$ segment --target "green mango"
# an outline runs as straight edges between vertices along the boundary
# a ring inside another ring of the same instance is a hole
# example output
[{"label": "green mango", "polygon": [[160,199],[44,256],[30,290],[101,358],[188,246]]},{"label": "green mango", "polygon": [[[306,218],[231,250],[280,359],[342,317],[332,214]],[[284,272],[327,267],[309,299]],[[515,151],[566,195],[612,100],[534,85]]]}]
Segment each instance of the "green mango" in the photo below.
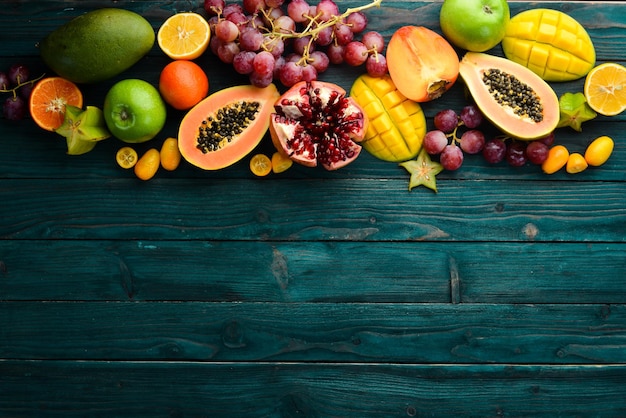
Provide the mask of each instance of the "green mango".
[{"label": "green mango", "polygon": [[155,31],[147,20],[135,12],[116,8],[102,8],[78,16],[47,35],[39,44],[40,54],[46,65],[60,76],[76,83],[94,83],[114,77],[131,67],[150,51],[155,41]]}]

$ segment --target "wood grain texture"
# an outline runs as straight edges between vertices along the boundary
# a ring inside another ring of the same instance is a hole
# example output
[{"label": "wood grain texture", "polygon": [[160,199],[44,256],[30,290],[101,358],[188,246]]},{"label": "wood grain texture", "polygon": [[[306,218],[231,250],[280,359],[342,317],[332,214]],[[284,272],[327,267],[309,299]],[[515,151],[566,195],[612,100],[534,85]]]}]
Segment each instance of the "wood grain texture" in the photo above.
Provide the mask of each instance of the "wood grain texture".
[{"label": "wood grain texture", "polygon": [[[622,304],[626,297],[624,274],[626,267],[626,244],[588,243],[561,243],[556,247],[550,243],[497,243],[367,242],[191,241],[5,240],[0,242],[0,301],[174,301],[298,303],[314,302],[435,303],[486,303],[503,304],[526,303],[564,303]],[[452,276],[458,279],[457,288],[452,289]]]},{"label": "wood grain texture", "polygon": [[[66,156],[64,140],[29,123],[0,123],[0,417],[46,417],[620,417],[626,416],[626,152],[623,142],[626,114],[585,122],[582,133],[559,128],[556,141],[579,153],[597,136],[608,135],[616,139],[616,149],[606,165],[574,176],[561,172],[547,177],[538,167],[511,168],[505,164],[489,165],[479,157],[467,157],[461,170],[438,175],[439,194],[423,188],[408,191],[408,175],[402,168],[364,153],[352,165],[333,173],[296,166],[279,176],[257,179],[249,172],[246,160],[218,172],[204,172],[184,163],[175,173],[161,170],[151,182],[141,182],[116,166],[113,156],[122,143],[113,139],[99,143],[94,151],[80,157]],[[3,68],[17,61],[27,63],[35,74],[46,72],[36,46],[46,34],[73,17],[102,6],[121,7],[139,12],[156,28],[174,12],[201,10],[201,2],[183,1],[5,1],[0,9],[0,62]],[[512,14],[533,7],[558,8],[580,21],[591,34],[599,61],[625,62],[626,2],[510,2]],[[388,38],[401,24],[423,25],[437,30],[441,1],[383,1],[383,7],[368,11],[369,27]],[[170,60],[156,47],[126,73],[97,85],[81,86],[87,104],[99,106],[112,83],[132,76],[157,84],[159,70]],[[209,53],[196,60],[208,73],[212,91],[248,81]],[[460,82],[442,99],[421,105],[429,121],[442,108],[460,109],[467,102]],[[322,78],[348,89],[362,68],[332,67]],[[175,136],[183,113],[170,109],[162,137]],[[583,80],[551,85],[557,93],[582,91]],[[268,136],[254,152],[273,152]],[[364,2],[340,1],[344,9]],[[137,145],[140,154],[157,143]],[[503,55],[498,46],[489,53]]]},{"label": "wood grain texture", "polygon": [[[0,413],[23,417],[82,417],[87,410],[92,417],[126,416],[139,417],[213,417],[217,416],[240,417],[258,416],[263,417],[419,417],[423,416],[512,417],[620,417],[626,414],[626,394],[623,383],[626,373],[624,365],[616,365],[599,368],[594,366],[478,365],[430,365],[262,363],[160,363],[80,362],[0,361],[0,390],[7,395],[0,398]],[[150,393],[150,402],[141,402],[146,393]]]},{"label": "wood grain texture", "polygon": [[456,180],[442,183],[438,195],[424,188],[408,193],[405,180],[337,179],[322,181],[309,179],[270,181],[233,180],[226,182],[157,179],[141,184],[134,178],[131,187],[126,179],[111,178],[103,180],[58,180],[52,189],[49,180],[5,180],[0,185],[0,216],[5,221],[0,226],[0,237],[6,239],[158,239],[332,241],[417,241],[625,242],[626,238],[626,182],[562,182],[557,188],[545,187],[543,182],[518,181],[496,182]]},{"label": "wood grain texture", "polygon": [[626,363],[626,309],[623,305],[559,304],[504,304],[322,303],[244,303],[88,302],[21,302],[0,304],[0,326],[3,345],[0,349],[0,358],[17,359],[143,360],[260,361],[431,363],[452,363],[593,364]]}]

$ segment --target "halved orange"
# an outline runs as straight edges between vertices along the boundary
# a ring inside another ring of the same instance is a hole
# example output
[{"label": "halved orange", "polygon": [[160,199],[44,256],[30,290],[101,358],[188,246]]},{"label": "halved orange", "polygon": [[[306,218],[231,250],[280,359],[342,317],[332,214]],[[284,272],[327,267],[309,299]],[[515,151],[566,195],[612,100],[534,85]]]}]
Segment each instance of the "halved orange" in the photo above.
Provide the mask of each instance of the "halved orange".
[{"label": "halved orange", "polygon": [[183,12],[171,16],[162,24],[157,33],[157,42],[162,51],[172,59],[191,60],[199,57],[207,49],[210,38],[210,30],[208,22],[202,15],[191,12]]},{"label": "halved orange", "polygon": [[82,93],[78,87],[72,82],[61,77],[49,77],[41,80],[35,85],[31,93],[29,101],[29,110],[32,118],[38,126],[49,131],[53,131],[62,125],[65,117],[65,106],[70,105],[82,108],[83,104],[83,98]]},{"label": "halved orange", "polygon": [[590,107],[598,113],[607,116],[614,116],[626,110],[626,67],[615,63],[605,63],[597,66],[588,73],[585,80],[584,89],[584,94]]}]

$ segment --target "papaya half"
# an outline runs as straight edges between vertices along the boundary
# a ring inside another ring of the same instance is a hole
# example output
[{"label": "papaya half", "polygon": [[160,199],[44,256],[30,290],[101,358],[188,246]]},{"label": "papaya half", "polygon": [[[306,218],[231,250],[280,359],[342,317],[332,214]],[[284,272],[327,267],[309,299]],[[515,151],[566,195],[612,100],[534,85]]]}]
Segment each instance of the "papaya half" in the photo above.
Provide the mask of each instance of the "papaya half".
[{"label": "papaya half", "polygon": [[236,86],[224,89],[212,94],[200,102],[187,112],[179,126],[178,141],[179,149],[183,158],[190,163],[204,170],[218,170],[229,166],[239,161],[251,152],[260,142],[269,128],[270,116],[274,111],[274,104],[280,95],[275,85],[271,84],[263,88],[247,85]]},{"label": "papaya half", "polygon": [[426,120],[421,107],[418,103],[408,99],[398,91],[390,76],[376,77],[364,74],[356,79],[351,88],[350,95],[363,109],[369,121],[365,135],[361,144],[370,154],[384,161],[397,162],[404,162],[415,158],[421,149],[426,130]]},{"label": "papaya half", "polygon": [[514,16],[507,26],[502,43],[503,52],[507,58],[527,67],[547,81],[570,81],[584,77],[594,67],[596,58],[595,49],[591,39],[584,27],[572,17],[558,10],[538,8],[522,12]]},{"label": "papaya half", "polygon": [[461,61],[459,73],[476,104],[487,119],[496,127],[509,136],[523,140],[532,140],[544,137],[551,133],[556,127],[560,118],[560,113],[558,97],[552,88],[539,76],[527,68],[508,59],[477,52],[467,52]]}]

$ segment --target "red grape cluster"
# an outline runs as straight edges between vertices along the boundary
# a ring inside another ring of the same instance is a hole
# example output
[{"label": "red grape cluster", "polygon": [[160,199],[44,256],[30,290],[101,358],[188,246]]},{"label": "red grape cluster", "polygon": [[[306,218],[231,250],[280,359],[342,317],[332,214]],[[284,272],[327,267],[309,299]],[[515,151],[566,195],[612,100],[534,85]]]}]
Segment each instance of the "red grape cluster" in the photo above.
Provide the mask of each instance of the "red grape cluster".
[{"label": "red grape cluster", "polygon": [[[458,115],[453,109],[446,109],[437,113],[434,118],[435,129],[428,131],[423,139],[423,147],[429,155],[438,155],[443,168],[447,170],[455,170],[461,167],[464,159],[464,154],[481,154],[487,163],[496,164],[505,160],[510,166],[517,167],[523,166],[528,162],[533,164],[540,165],[546,160],[550,148],[554,141],[554,133],[534,141],[523,141],[501,136],[486,140],[484,132],[479,129],[484,119],[479,109],[474,105],[466,105]],[[459,136],[460,127],[464,127],[463,133]]]},{"label": "red grape cluster", "polygon": [[0,72],[0,92],[5,93],[12,93],[3,101],[2,114],[5,119],[15,121],[23,119],[26,116],[28,109],[27,103],[34,84],[38,79],[30,80],[30,70],[25,64],[14,64],[5,72]]},{"label": "red grape cluster", "polygon": [[[438,155],[440,162],[444,169],[449,170],[455,170],[461,167],[464,159],[464,153],[471,154],[476,154],[482,151],[485,144],[485,135],[479,128],[483,121],[483,116],[479,109],[473,105],[466,105],[458,115],[453,109],[446,109],[439,112],[435,115],[434,120],[435,129],[427,132],[423,141],[423,146],[427,153],[431,155]],[[465,128],[462,135],[458,136],[459,130],[462,126]]]},{"label": "red grape cluster", "polygon": [[494,138],[486,142],[482,152],[484,159],[489,163],[496,164],[504,160],[511,166],[516,167],[524,166],[528,162],[536,165],[540,165],[548,158],[549,149],[552,145],[554,141],[554,134],[553,133],[543,138],[533,141],[523,141],[506,138]]},{"label": "red grape cluster", "polygon": [[311,5],[305,0],[242,0],[241,4],[237,3],[226,4],[224,0],[204,0],[204,8],[208,15],[212,34],[210,44],[211,51],[224,63],[232,64],[236,72],[249,76],[251,84],[264,88],[276,79],[288,87],[300,81],[313,81],[332,64],[345,63],[352,66],[365,65],[368,73],[373,76],[381,76],[387,73],[386,57],[382,54],[385,46],[383,35],[374,31],[365,32],[368,20],[363,10],[379,5],[382,0],[376,0],[362,7],[352,8],[341,14],[338,5],[332,0],[320,0],[317,5]]}]

